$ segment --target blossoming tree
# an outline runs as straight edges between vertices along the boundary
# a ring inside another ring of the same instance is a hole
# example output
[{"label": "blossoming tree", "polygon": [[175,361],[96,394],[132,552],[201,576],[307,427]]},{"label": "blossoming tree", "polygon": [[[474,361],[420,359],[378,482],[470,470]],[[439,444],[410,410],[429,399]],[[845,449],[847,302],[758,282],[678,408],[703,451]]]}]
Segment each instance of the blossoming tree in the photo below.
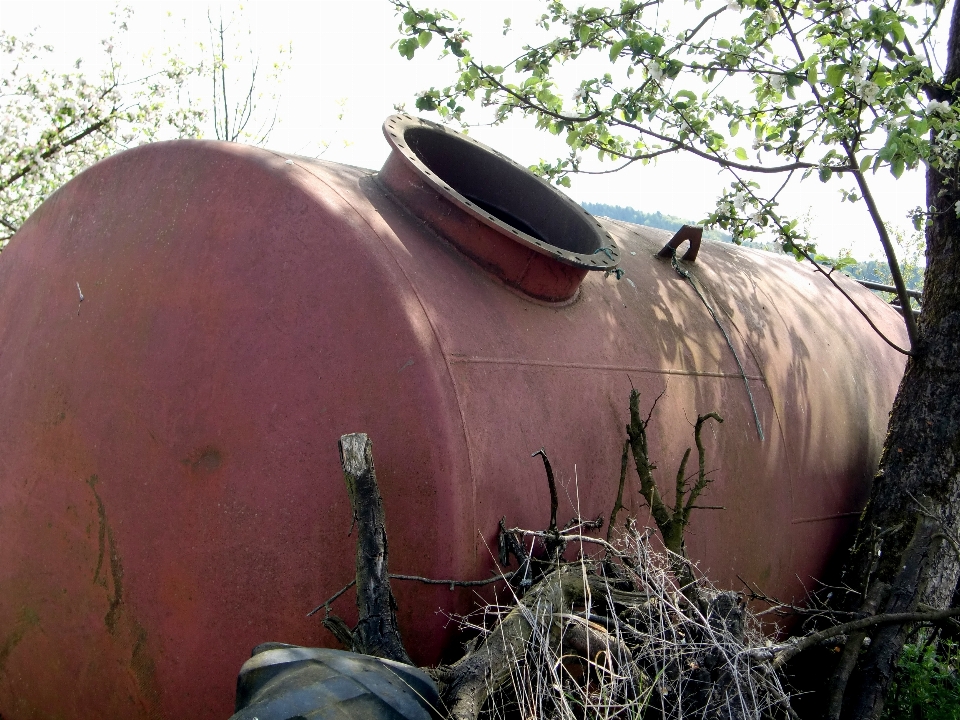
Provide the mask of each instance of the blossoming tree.
[{"label": "blossoming tree", "polygon": [[197,137],[203,113],[179,96],[189,76],[197,70],[173,54],[165,57],[160,68],[131,78],[120,59],[120,43],[130,16],[129,11],[112,13],[113,33],[102,41],[105,69],[89,74],[78,59],[70,72],[54,72],[54,48],[36,43],[32,37],[19,38],[0,30],[0,58],[3,64],[0,76],[0,250],[41,201],[82,169],[124,147],[156,138],[160,134],[177,137]]}]

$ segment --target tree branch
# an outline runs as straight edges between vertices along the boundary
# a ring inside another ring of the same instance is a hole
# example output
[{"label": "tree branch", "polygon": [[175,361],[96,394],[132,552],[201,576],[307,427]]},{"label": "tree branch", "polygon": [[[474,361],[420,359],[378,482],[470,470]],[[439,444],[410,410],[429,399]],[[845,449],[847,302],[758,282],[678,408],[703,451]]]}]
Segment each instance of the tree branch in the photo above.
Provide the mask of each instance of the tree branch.
[{"label": "tree branch", "polygon": [[960,608],[950,608],[943,610],[928,612],[910,612],[876,615],[845,623],[805,636],[794,642],[767,650],[775,668],[779,668],[798,654],[831,638],[867,628],[888,625],[900,625],[913,622],[934,623],[950,618],[960,616]]}]

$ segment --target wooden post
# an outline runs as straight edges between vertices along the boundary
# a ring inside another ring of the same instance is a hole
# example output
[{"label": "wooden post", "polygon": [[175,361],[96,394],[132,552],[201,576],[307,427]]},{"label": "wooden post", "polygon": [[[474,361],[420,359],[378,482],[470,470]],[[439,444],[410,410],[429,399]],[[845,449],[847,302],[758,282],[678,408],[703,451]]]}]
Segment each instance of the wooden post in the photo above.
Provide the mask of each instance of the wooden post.
[{"label": "wooden post", "polygon": [[359,621],[353,633],[354,650],[361,653],[412,664],[399,635],[395,613],[396,603],[390,587],[388,573],[388,550],[384,511],[375,473],[371,441],[365,433],[342,435],[339,441],[340,457],[355,524],[357,528],[356,584]]}]

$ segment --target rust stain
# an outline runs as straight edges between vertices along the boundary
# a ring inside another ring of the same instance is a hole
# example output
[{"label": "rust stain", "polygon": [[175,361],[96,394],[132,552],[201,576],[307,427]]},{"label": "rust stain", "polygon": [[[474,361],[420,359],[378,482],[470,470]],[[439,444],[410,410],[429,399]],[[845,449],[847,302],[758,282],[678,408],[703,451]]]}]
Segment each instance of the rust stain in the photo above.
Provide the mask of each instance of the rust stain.
[{"label": "rust stain", "polygon": [[207,445],[196,450],[181,462],[195,472],[210,473],[215,471],[222,465],[223,459],[223,455],[219,449],[211,445]]},{"label": "rust stain", "polygon": [[92,475],[86,482],[93,493],[96,504],[99,524],[98,533],[98,556],[93,579],[95,584],[105,589],[108,594],[108,610],[104,617],[104,623],[110,634],[124,644],[133,640],[128,667],[134,683],[139,691],[137,701],[147,719],[161,718],[159,686],[156,679],[155,662],[148,649],[148,637],[146,629],[129,613],[124,613],[123,581],[124,571],[111,526],[108,520],[104,504],[97,489],[98,475]]},{"label": "rust stain", "polygon": [[[115,543],[112,530],[107,520],[104,504],[96,488],[99,476],[93,475],[86,481],[93,493],[96,501],[99,521],[98,542],[98,558],[93,581],[108,591],[109,608],[104,618],[105,625],[111,634],[115,634],[117,620],[120,614],[123,600],[123,568]],[[102,575],[105,554],[109,562],[112,593],[108,587],[107,578]]]},{"label": "rust stain", "polygon": [[13,651],[22,640],[28,630],[39,625],[39,618],[34,610],[28,607],[23,607],[20,612],[17,623],[13,630],[9,633],[0,645],[0,674],[4,671],[6,663]]},{"label": "rust stain", "polygon": [[130,660],[129,667],[144,700],[143,707],[149,718],[162,718],[162,713],[159,709],[160,692],[155,673],[155,663],[147,648],[147,632],[138,622],[133,621],[133,629],[135,636],[135,641]]}]

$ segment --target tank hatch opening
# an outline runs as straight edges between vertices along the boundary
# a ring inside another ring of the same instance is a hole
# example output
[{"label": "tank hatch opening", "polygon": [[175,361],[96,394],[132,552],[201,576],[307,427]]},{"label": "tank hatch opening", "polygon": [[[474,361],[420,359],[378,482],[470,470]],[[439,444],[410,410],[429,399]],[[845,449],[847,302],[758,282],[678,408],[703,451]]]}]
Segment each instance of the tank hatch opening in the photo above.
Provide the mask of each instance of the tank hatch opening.
[{"label": "tank hatch opening", "polygon": [[378,178],[406,206],[474,260],[512,286],[543,300],[566,300],[574,295],[587,270],[614,270],[619,264],[620,250],[595,218],[557,189],[517,163],[477,141],[438,124],[404,115],[393,115],[386,120],[382,131],[394,150]]}]

